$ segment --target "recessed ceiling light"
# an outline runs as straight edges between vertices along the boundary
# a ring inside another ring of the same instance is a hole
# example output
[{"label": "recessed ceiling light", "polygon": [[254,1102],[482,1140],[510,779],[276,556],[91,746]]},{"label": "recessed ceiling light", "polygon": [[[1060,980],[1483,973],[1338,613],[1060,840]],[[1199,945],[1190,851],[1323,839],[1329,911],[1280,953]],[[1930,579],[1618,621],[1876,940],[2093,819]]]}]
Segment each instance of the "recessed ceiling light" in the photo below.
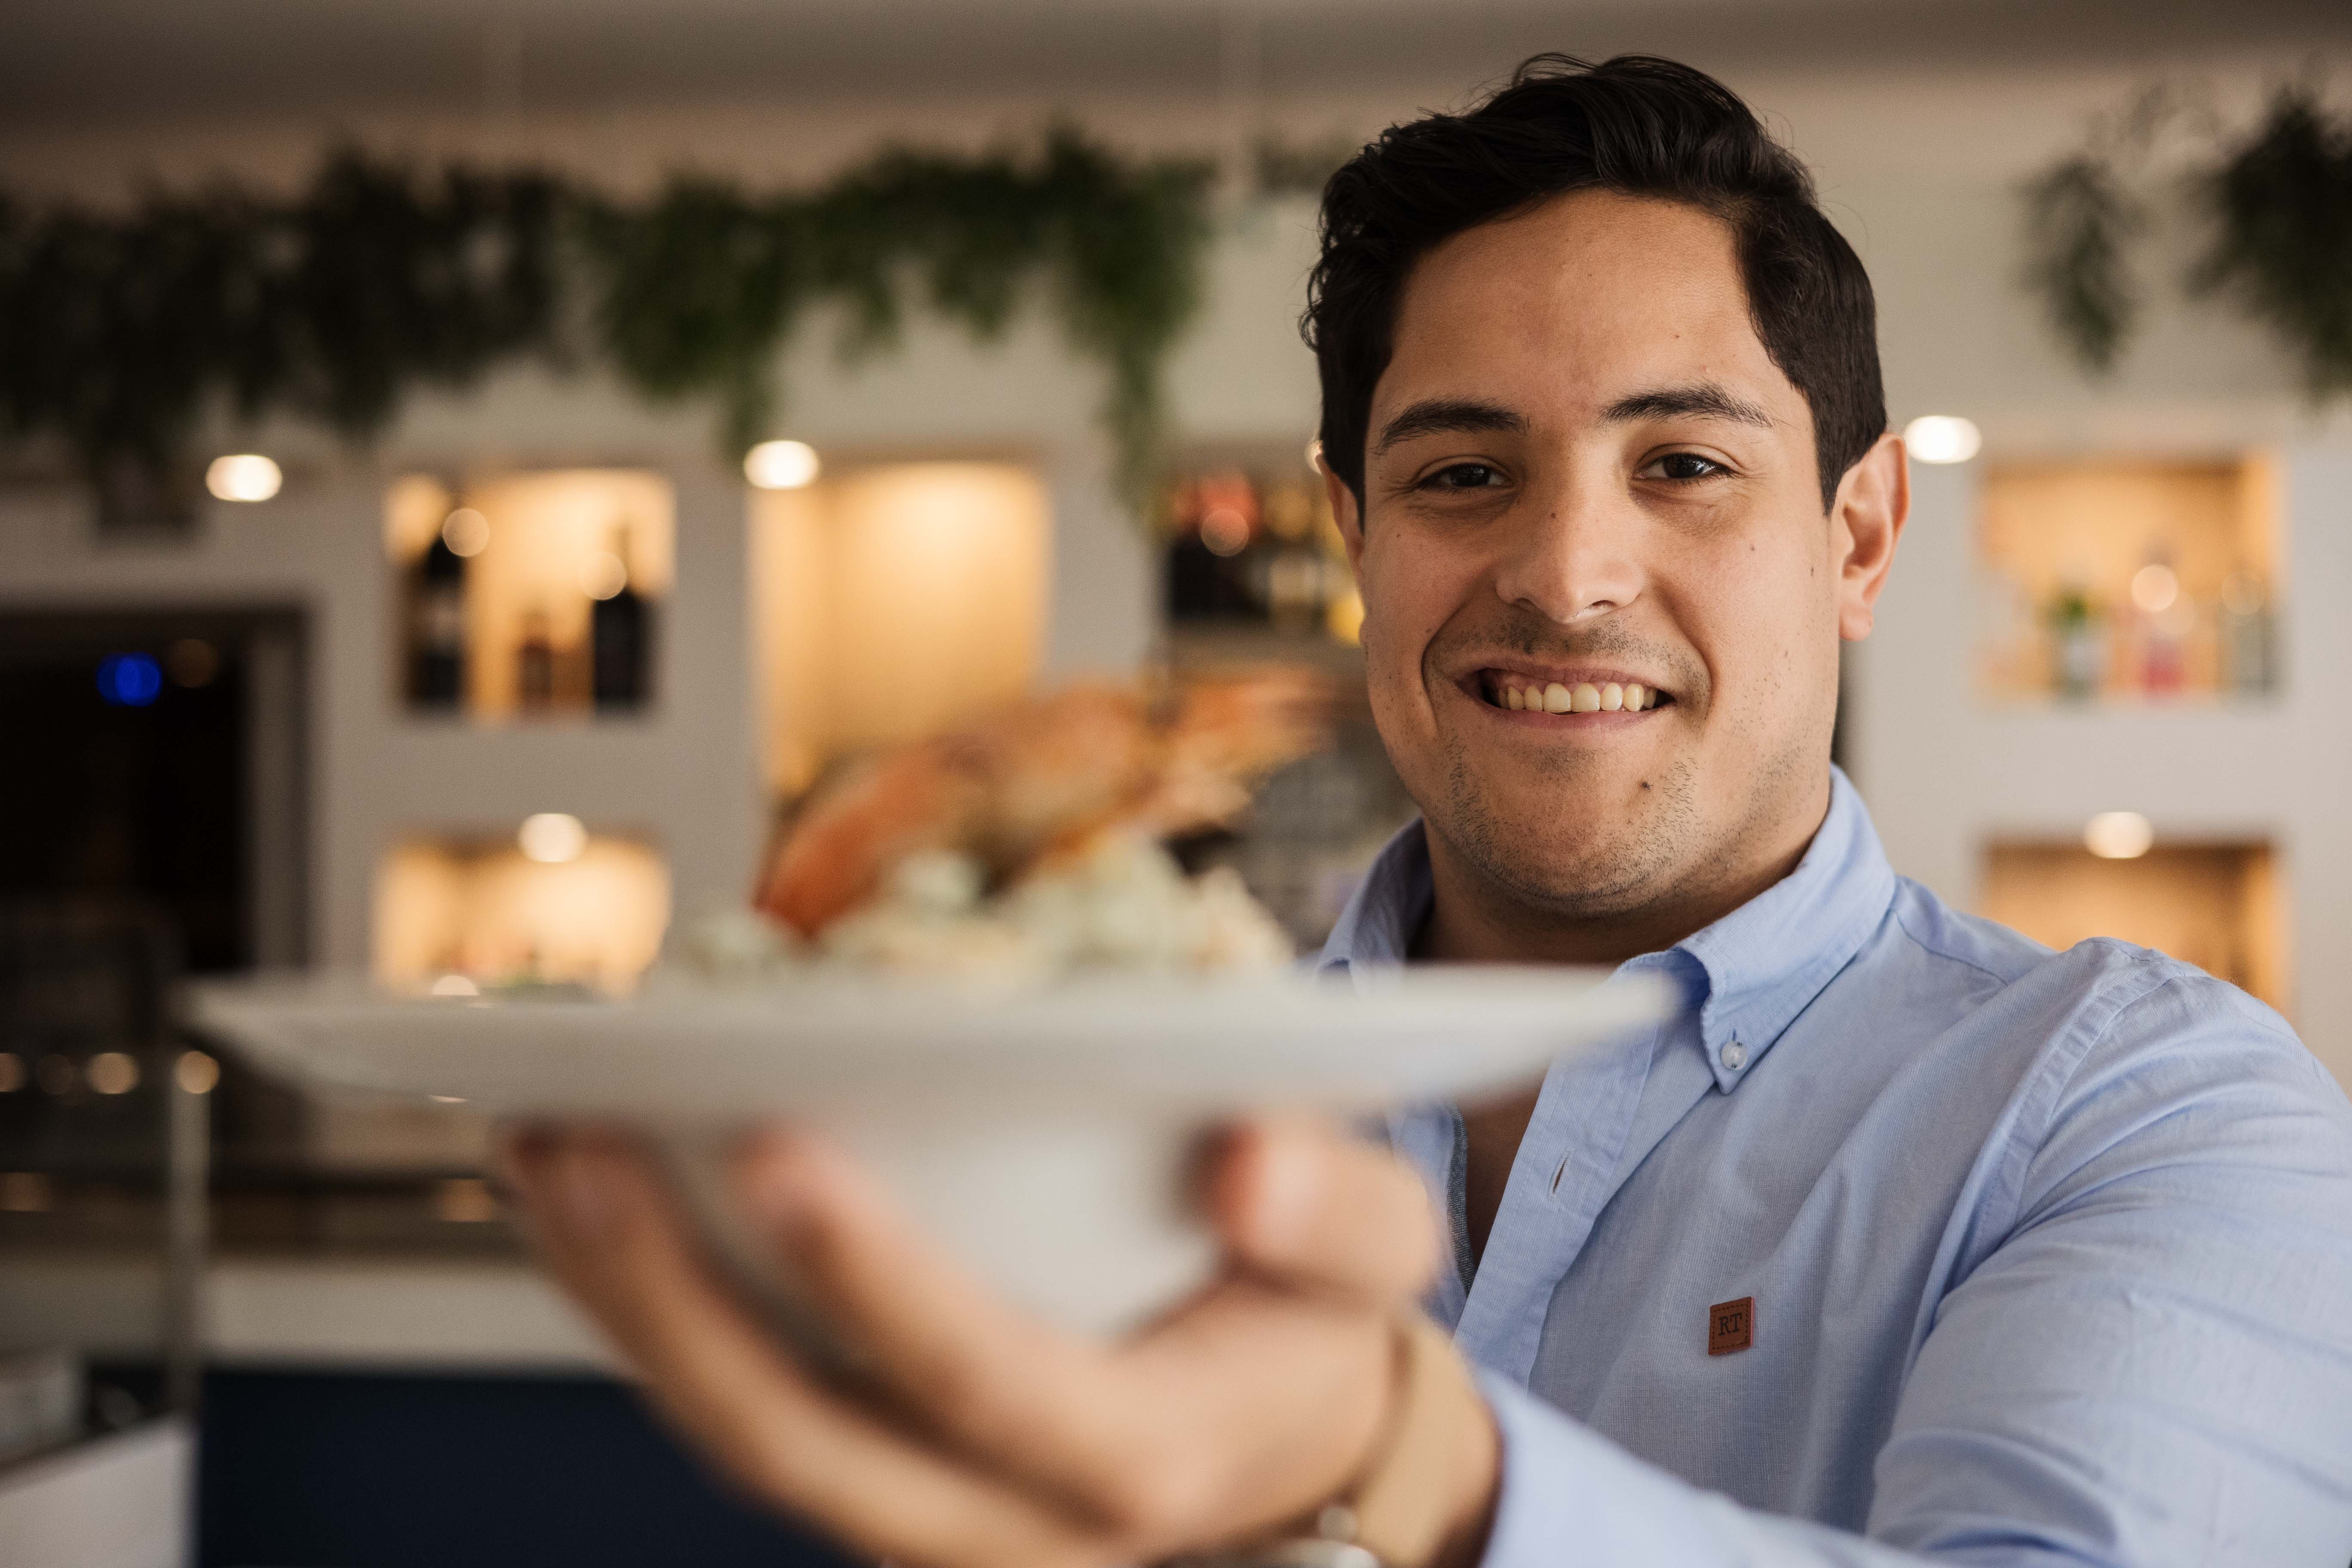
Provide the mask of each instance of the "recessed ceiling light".
[{"label": "recessed ceiling light", "polygon": [[762,442],[751,447],[743,460],[746,477],[754,487],[769,489],[789,489],[805,487],[816,479],[821,466],[816,451],[807,444],[797,440],[783,439]]},{"label": "recessed ceiling light", "polygon": [[1929,415],[1915,418],[1906,426],[1903,439],[1912,458],[1930,464],[1954,464],[1967,462],[1979,454],[1982,439],[1978,426],[1969,419],[1955,416]]},{"label": "recessed ceiling light", "polygon": [[2100,858],[2126,859],[2143,857],[2153,845],[2154,834],[2150,819],[2138,813],[2127,811],[2107,811],[2093,816],[2086,825],[2083,838],[2086,848]]},{"label": "recessed ceiling light", "polygon": [[517,842],[522,853],[531,860],[544,864],[562,864],[577,858],[585,847],[588,834],[579,817],[562,813],[540,813],[527,817],[519,829]]},{"label": "recessed ceiling light", "polygon": [[278,464],[267,456],[256,454],[237,454],[219,457],[208,466],[205,478],[206,489],[215,498],[226,501],[257,502],[272,499],[282,487],[282,473]]}]

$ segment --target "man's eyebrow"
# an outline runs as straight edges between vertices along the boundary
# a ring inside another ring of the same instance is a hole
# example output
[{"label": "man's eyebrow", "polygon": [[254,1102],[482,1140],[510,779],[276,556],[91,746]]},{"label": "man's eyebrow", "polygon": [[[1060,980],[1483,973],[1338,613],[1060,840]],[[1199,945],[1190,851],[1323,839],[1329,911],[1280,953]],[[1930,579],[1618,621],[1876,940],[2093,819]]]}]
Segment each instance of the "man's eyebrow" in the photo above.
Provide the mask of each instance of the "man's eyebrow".
[{"label": "man's eyebrow", "polygon": [[1769,429],[1776,423],[1765,410],[1713,382],[1642,391],[1615,401],[1602,413],[1605,422],[1682,416],[1708,417],[1733,421]]},{"label": "man's eyebrow", "polygon": [[1500,405],[1472,399],[1428,399],[1408,406],[1384,426],[1372,451],[1374,456],[1381,455],[1399,443],[1421,436],[1434,434],[1488,432],[1524,433],[1528,423],[1523,416]]}]

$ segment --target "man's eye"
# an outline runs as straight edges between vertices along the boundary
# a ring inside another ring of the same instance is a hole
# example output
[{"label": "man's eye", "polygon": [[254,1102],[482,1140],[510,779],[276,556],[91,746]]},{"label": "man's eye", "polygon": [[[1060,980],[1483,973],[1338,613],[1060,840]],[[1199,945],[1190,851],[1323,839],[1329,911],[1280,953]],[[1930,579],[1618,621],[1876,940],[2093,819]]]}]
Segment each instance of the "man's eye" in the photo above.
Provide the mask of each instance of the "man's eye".
[{"label": "man's eye", "polygon": [[1643,470],[1643,477],[1653,477],[1674,480],[1694,480],[1717,477],[1728,471],[1724,465],[1694,453],[1673,453],[1655,459]]},{"label": "man's eye", "polygon": [[1423,481],[1423,488],[1444,490],[1465,490],[1490,487],[1500,482],[1502,477],[1498,469],[1484,463],[1465,462],[1450,465],[1435,472]]}]

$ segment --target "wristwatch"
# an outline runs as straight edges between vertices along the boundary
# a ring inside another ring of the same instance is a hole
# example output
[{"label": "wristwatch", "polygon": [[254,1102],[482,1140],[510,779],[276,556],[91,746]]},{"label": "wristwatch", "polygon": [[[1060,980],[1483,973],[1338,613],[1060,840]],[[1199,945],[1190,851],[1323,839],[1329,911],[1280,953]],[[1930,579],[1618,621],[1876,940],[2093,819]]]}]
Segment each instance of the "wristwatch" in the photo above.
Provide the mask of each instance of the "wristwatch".
[{"label": "wristwatch", "polygon": [[1427,1568],[1444,1542],[1455,1502],[1445,1484],[1463,1445],[1475,1441],[1492,1416],[1446,1334],[1416,1311],[1396,1323],[1395,1389],[1387,1429],[1359,1479],[1336,1500],[1276,1539],[1171,1561],[1162,1568]]}]

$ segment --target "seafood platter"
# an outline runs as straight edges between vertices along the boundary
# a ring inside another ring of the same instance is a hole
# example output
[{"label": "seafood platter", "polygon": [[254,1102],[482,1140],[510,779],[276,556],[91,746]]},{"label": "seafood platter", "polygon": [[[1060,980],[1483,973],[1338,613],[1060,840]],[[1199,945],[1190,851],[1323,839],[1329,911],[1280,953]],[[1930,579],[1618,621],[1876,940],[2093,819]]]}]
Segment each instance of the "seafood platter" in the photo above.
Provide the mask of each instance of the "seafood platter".
[{"label": "seafood platter", "polygon": [[866,757],[821,784],[778,835],[746,908],[688,924],[635,994],[611,998],[537,986],[458,997],[389,994],[358,978],[318,975],[209,984],[195,994],[196,1021],[263,1068],[321,1090],[462,1101],[499,1116],[626,1121],[661,1147],[716,1251],[807,1341],[819,1338],[719,1191],[724,1149],[749,1121],[785,1116],[823,1128],[868,1161],[907,1206],[1003,1291],[1076,1329],[1114,1332],[1190,1289],[1213,1263],[1184,1197],[1184,1173],[1202,1135],[1221,1120],[1255,1108],[1318,1108],[1349,1115],[1427,1099],[1472,1097],[1535,1079],[1556,1058],[1656,1021],[1670,1003],[1661,987],[1576,970],[1430,967],[1316,977],[1297,965],[1286,934],[1229,868],[1188,871],[1169,845],[1234,822],[1267,773],[1325,743],[1331,696],[1318,676],[1277,668],[1194,683],[1171,695],[1108,683],[1081,685],[1013,707],[967,729]]}]

